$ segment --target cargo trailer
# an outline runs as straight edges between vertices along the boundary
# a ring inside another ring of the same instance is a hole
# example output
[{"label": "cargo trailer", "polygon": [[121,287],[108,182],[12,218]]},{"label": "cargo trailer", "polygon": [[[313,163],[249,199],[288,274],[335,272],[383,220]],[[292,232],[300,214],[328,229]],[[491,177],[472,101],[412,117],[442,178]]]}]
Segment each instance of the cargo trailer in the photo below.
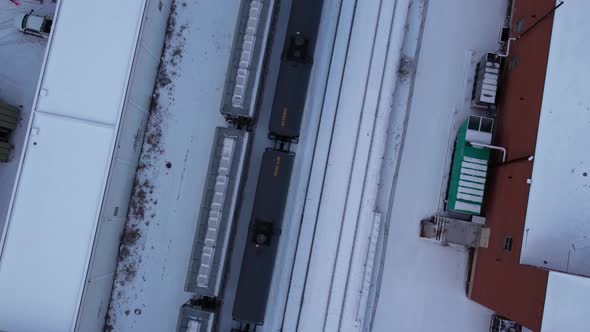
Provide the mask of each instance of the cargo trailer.
[{"label": "cargo trailer", "polygon": [[237,20],[235,34],[226,75],[220,112],[227,118],[235,120],[241,118],[252,119],[255,115],[259,87],[261,84],[264,68],[265,55],[270,31],[272,27],[275,0],[242,0]]},{"label": "cargo trailer", "polygon": [[222,282],[227,250],[229,245],[232,228],[237,210],[242,176],[244,170],[249,141],[249,132],[218,127],[216,131],[201,205],[185,289],[186,291],[201,296],[219,296]]},{"label": "cargo trailer", "polygon": [[474,115],[471,115],[460,128],[456,139],[447,196],[446,210],[473,215],[480,215],[481,213],[490,157],[490,150],[492,137],[493,119]]}]

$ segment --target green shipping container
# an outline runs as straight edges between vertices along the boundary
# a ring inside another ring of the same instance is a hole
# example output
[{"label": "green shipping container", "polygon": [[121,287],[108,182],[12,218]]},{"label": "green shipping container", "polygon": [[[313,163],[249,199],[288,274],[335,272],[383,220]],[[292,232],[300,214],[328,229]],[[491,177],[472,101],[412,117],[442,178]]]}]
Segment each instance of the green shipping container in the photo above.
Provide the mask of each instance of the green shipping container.
[{"label": "green shipping container", "polygon": [[456,141],[447,195],[447,201],[446,210],[474,215],[480,215],[482,206],[489,161],[490,157],[490,152],[489,148],[472,146],[467,139],[468,129],[472,130],[470,123],[473,124],[474,120],[483,118],[472,116],[461,127],[458,133]]}]

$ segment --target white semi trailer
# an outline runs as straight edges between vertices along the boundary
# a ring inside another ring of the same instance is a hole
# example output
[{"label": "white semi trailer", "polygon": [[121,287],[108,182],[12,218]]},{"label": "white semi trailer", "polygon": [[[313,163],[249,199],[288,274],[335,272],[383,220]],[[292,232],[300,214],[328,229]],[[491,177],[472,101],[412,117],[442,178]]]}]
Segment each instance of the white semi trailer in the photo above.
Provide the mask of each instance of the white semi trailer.
[{"label": "white semi trailer", "polygon": [[118,249],[126,218],[131,193],[166,31],[172,0],[133,0],[127,1],[61,0],[58,4],[29,124],[23,153],[4,229],[0,230],[0,331],[102,331],[116,268]]}]

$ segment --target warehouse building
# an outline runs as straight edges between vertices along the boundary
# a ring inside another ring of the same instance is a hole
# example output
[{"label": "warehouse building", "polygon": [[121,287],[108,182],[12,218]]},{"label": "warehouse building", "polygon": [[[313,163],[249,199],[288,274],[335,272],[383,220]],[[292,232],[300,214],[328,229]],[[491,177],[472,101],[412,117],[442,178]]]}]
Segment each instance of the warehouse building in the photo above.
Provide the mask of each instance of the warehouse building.
[{"label": "warehouse building", "polygon": [[[554,1],[514,0],[510,9],[510,29],[512,38],[505,63],[494,144],[507,148],[507,159],[504,164],[497,160],[490,172],[484,209],[486,224],[491,229],[488,248],[478,248],[475,253],[467,292],[471,299],[535,331],[574,331],[588,310],[572,310],[576,297],[571,297],[571,302],[559,294],[572,293],[566,287],[578,287],[588,290],[588,276],[590,276],[589,224],[590,198],[588,174],[588,153],[580,149],[580,143],[589,141],[590,105],[587,93],[581,87],[590,70],[583,47],[589,43],[587,32],[590,27],[583,14],[590,8],[585,1],[569,1],[562,6]],[[577,275],[568,276],[551,270]]]},{"label": "warehouse building", "polygon": [[171,9],[171,0],[102,1],[76,0],[62,0],[58,4],[30,121],[23,153],[0,245],[0,331],[102,331],[113,284],[120,241],[126,219],[129,202],[164,41],[166,26]]}]

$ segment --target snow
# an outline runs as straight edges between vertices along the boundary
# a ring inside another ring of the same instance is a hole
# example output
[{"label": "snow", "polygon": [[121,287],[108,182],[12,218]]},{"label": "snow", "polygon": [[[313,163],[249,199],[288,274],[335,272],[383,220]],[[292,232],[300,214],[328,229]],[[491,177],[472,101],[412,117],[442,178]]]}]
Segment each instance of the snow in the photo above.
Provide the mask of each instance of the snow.
[{"label": "snow", "polygon": [[8,162],[0,164],[0,233],[4,228],[5,218],[9,207],[14,181],[16,176],[31,110],[46,48],[46,40],[38,37],[23,34],[15,29],[13,22],[15,17],[33,10],[39,15],[51,15],[55,8],[55,4],[47,0],[43,6],[37,2],[23,2],[19,7],[7,1],[2,1],[0,5],[0,60],[3,65],[0,68],[0,100],[13,105],[22,105],[21,117],[18,126],[11,136],[10,142],[14,146],[11,158]]},{"label": "snow", "polygon": [[[369,236],[363,234],[371,229],[373,207],[369,195],[373,194],[369,188],[374,179],[366,172],[373,138],[377,133],[374,124],[383,122],[376,115],[380,89],[383,83],[385,60],[390,39],[398,48],[395,52],[399,58],[399,40],[403,39],[404,8],[408,7],[400,4],[399,26],[392,30],[392,23],[396,1],[383,1],[356,7],[355,13],[347,61],[338,97],[336,115],[331,140],[333,145],[330,149],[319,208],[316,218],[317,222],[313,247],[298,328],[305,331],[321,329],[332,330],[351,328],[356,315],[355,300],[348,298],[357,292],[348,292],[347,287],[363,272],[351,270],[362,257],[352,262],[353,250],[367,252],[358,248],[365,246]],[[343,311],[355,314],[343,317]],[[358,216],[361,211],[369,216]]]},{"label": "snow", "polygon": [[219,110],[225,76],[239,4],[232,0],[213,1],[177,1],[169,22],[165,53],[160,69],[151,112],[131,202],[131,207],[120,253],[120,258],[109,310],[106,331],[171,331],[175,329],[180,308],[192,295],[184,292],[184,287],[203,189],[216,126],[226,126]]},{"label": "snow", "polygon": [[[303,331],[320,330],[369,330],[373,314],[377,315],[373,331],[384,331],[402,320],[401,330],[429,331],[440,328],[441,319],[424,324],[419,308],[435,304],[441,317],[453,317],[466,331],[488,325],[490,312],[467,299],[465,293],[466,251],[435,247],[418,239],[418,226],[420,219],[441,207],[453,138],[452,134],[467,116],[470,85],[476,60],[483,52],[495,50],[497,33],[504,20],[507,3],[491,4],[481,1],[475,4],[455,1],[450,8],[438,3],[433,11],[445,13],[442,17],[428,16],[430,34],[422,44],[422,23],[427,2],[383,1],[355,6],[355,1],[326,2],[327,12],[339,14],[338,20],[324,14],[320,35],[332,33],[333,27],[327,21],[337,21],[332,58],[328,67],[321,61],[314,64],[315,79],[321,81],[329,68],[325,89],[317,85],[309,91],[306,112],[311,104],[322,112],[308,112],[297,156],[305,155],[300,171],[294,178],[286,225],[301,225],[297,236],[296,254],[289,282],[288,296],[283,316],[280,300],[273,301],[277,308],[271,311],[271,323],[267,330]],[[371,273],[372,256],[376,254],[378,266],[384,254],[383,245],[373,246],[389,235],[386,263],[386,274]],[[282,278],[289,273],[290,254],[281,254],[283,267],[277,274]],[[421,46],[428,48],[428,58],[416,68],[416,55]],[[418,189],[404,179],[402,187],[398,188],[401,171],[407,179],[419,175]],[[424,265],[417,270],[411,252],[419,254]],[[402,158],[402,146],[420,154]],[[404,209],[414,205],[420,217],[408,215]],[[438,274],[443,278],[426,284],[420,281]],[[390,243],[393,231],[396,239],[401,236],[404,244]],[[392,275],[398,268],[407,280]],[[413,126],[408,125],[408,113],[414,117]],[[400,191],[403,197],[393,196],[392,188]],[[420,87],[419,94],[412,96],[415,84]],[[489,15],[485,20],[474,18],[482,13]],[[308,148],[306,140],[314,140],[315,147]],[[417,161],[434,155],[433,162]],[[453,85],[443,80],[450,77],[457,82]],[[404,140],[406,132],[411,133],[409,143]],[[424,124],[433,128],[432,132],[420,127]],[[383,288],[375,287],[382,279]],[[417,299],[406,291],[419,294]],[[466,9],[460,20],[456,16]],[[284,295],[285,290],[271,294]],[[396,205],[395,215],[390,206]]]},{"label": "snow", "polygon": [[590,296],[590,279],[588,278],[557,272],[549,272],[548,284],[543,315],[542,332],[559,332],[563,331],[580,332],[587,331],[588,321],[590,314],[590,307],[587,300]]},{"label": "snow", "polygon": [[[406,105],[395,103],[392,113],[391,135],[387,145],[397,150],[390,158],[387,154],[384,173],[394,176],[393,190],[388,196],[390,200],[384,208],[388,213],[387,237],[383,255],[381,283],[378,293],[372,329],[376,331],[390,330],[394,326],[401,331],[484,331],[489,327],[490,311],[469,300],[465,295],[467,263],[467,251],[449,247],[443,247],[418,237],[420,219],[433,215],[442,208],[445,183],[456,125],[467,114],[468,80],[472,75],[472,65],[475,52],[495,51],[498,31],[504,22],[507,5],[507,1],[463,0],[443,1],[432,1],[428,3],[428,8],[411,98],[409,102],[406,117]],[[385,184],[388,177],[381,177]]]},{"label": "snow", "polygon": [[554,21],[537,140],[525,227],[525,240],[521,254],[521,263],[549,269],[590,276],[590,192],[590,159],[585,143],[590,141],[590,101],[585,86],[590,67],[587,57],[590,38],[586,32],[590,27],[586,14],[590,9],[590,3],[582,0],[568,1],[556,11]]},{"label": "snow", "polygon": [[[304,123],[299,156],[305,153],[305,159],[310,161],[291,182],[298,184],[296,192],[305,194],[294,195],[295,202],[286,214],[286,218],[290,218],[291,222],[284,221],[286,225],[296,225],[302,223],[296,239],[297,245],[296,252],[283,321],[273,326],[277,330],[282,325],[285,331],[295,331],[297,327],[308,268],[309,258],[315,231],[315,217],[304,211],[317,211],[325,173],[325,166],[327,162],[332,127],[336,109],[334,104],[340,88],[340,82],[343,76],[354,13],[354,3],[350,1],[326,1],[324,8],[324,13],[333,13],[334,17],[328,17],[324,14],[320,31],[319,40],[328,40],[324,42],[318,42],[319,47],[314,58],[325,59],[319,54],[326,54],[331,55],[331,59],[314,63],[313,73],[314,77],[311,83],[310,95],[307,102],[306,109],[321,109],[321,113],[314,115],[305,112]],[[328,25],[327,22],[334,22],[338,25]],[[327,81],[320,83],[315,80]],[[325,50],[321,45],[326,45]]]},{"label": "snow", "polygon": [[[320,128],[314,155],[310,182],[306,195],[305,208],[283,326],[284,330],[363,329],[365,308],[372,274],[371,262],[365,260],[373,256],[379,228],[379,215],[374,209],[387,127],[391,93],[400,57],[400,50],[404,34],[408,2],[388,1],[354,9],[354,1],[343,1],[340,10],[339,24],[325,97],[321,117]],[[341,220],[331,217],[341,209]],[[324,214],[318,218],[318,209]],[[345,225],[339,230],[342,219]],[[313,255],[309,263],[310,250]],[[350,159],[345,162],[338,158]]]}]

